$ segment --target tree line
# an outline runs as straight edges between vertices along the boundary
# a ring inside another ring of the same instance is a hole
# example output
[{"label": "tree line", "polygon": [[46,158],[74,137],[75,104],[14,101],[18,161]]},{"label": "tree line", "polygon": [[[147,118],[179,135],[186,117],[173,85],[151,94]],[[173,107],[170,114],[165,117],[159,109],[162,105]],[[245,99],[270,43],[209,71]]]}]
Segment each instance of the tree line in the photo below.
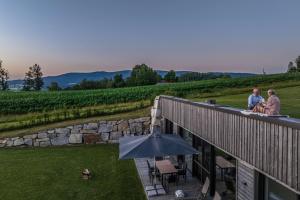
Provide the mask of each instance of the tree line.
[{"label": "tree line", "polygon": [[[177,76],[175,71],[173,70],[168,71],[164,77],[162,77],[154,70],[146,64],[141,64],[133,67],[131,74],[128,78],[124,78],[121,74],[117,74],[111,79],[106,78],[99,80],[83,80],[79,83],[70,87],[64,89],[67,90],[73,90],[94,89],[117,88],[137,86],[152,85],[163,82],[169,83],[195,81],[212,79],[223,78],[230,78],[230,75],[223,74],[191,72],[184,73],[180,76]],[[38,91],[42,89],[44,85],[43,78],[42,68],[37,63],[32,66],[31,65],[25,75],[23,82],[23,91]],[[9,88],[8,82],[9,78],[8,70],[3,67],[3,63],[0,59],[0,90],[8,90]],[[295,60],[295,62],[289,62],[288,67],[288,72],[291,73],[296,72],[300,72],[300,55]],[[57,82],[53,82],[47,87],[49,91],[57,91],[62,89]]]},{"label": "tree line", "polygon": [[[184,74],[179,77],[177,76],[175,71],[173,70],[168,71],[164,77],[162,77],[154,70],[150,67],[145,64],[137,65],[132,69],[131,76],[125,79],[121,74],[117,74],[111,79],[105,78],[101,80],[82,80],[80,83],[65,89],[70,90],[95,89],[115,88],[128,87],[137,86],[152,85],[165,82],[168,83],[182,82],[195,81],[212,79],[223,78],[230,78],[230,75],[220,74],[208,73],[188,72]],[[57,86],[49,88],[49,90],[53,90]]]},{"label": "tree line", "polygon": [[[212,73],[208,73],[188,72],[178,77],[175,71],[170,69],[163,78],[154,70],[146,64],[141,64],[133,67],[131,74],[126,80],[121,74],[117,74],[111,79],[106,78],[99,80],[88,80],[84,79],[79,83],[73,86],[65,88],[64,90],[73,90],[94,89],[117,88],[137,86],[152,85],[162,82],[172,83],[177,82],[181,82],[203,80],[221,78],[228,78],[231,76],[222,74],[218,75]],[[44,85],[42,69],[37,63],[32,66],[31,65],[25,75],[23,82],[23,91],[38,91],[42,89]],[[1,60],[0,63],[0,90],[8,90],[8,83],[9,75],[7,70],[3,68]],[[57,82],[51,82],[47,89],[50,91],[56,91],[63,90]]]}]

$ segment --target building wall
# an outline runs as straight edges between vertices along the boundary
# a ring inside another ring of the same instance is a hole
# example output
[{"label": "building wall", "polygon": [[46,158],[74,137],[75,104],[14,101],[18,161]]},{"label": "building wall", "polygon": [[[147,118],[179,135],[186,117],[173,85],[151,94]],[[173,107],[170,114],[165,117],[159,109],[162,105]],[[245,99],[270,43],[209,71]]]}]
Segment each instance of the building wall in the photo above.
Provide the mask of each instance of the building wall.
[{"label": "building wall", "polygon": [[255,198],[255,173],[254,169],[250,168],[250,166],[240,161],[238,161],[237,164],[237,199],[240,200],[254,200]]}]

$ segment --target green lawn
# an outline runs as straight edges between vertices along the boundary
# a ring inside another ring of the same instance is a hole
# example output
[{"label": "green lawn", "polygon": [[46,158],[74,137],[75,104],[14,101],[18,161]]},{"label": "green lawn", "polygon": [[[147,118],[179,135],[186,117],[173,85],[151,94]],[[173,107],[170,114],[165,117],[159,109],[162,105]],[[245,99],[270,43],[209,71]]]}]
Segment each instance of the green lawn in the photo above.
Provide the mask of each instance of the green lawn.
[{"label": "green lawn", "polygon": [[[294,87],[279,88],[274,87],[281,101],[281,114],[289,115],[291,117],[300,118],[300,86],[296,86]],[[222,96],[218,95],[220,94],[212,95],[212,94],[208,97],[194,97],[190,98],[191,100],[198,101],[204,101],[208,99],[216,99],[218,104],[230,105],[231,106],[239,108],[247,108],[247,99],[251,91],[249,88],[249,92],[245,93],[243,90],[241,94],[236,94],[235,88],[230,91],[235,94],[234,95],[230,95],[226,94]],[[262,95],[267,99],[267,97],[266,93],[267,89],[265,87],[262,91]]]},{"label": "green lawn", "polygon": [[[84,200],[116,200],[120,199],[129,200],[141,200],[145,199],[143,189],[137,174],[133,160],[118,161],[118,145],[99,145],[97,146],[85,146],[50,148],[28,149],[4,149],[0,150],[0,200]],[[87,181],[81,179],[81,171],[84,167],[91,170],[93,174],[93,178]]]}]

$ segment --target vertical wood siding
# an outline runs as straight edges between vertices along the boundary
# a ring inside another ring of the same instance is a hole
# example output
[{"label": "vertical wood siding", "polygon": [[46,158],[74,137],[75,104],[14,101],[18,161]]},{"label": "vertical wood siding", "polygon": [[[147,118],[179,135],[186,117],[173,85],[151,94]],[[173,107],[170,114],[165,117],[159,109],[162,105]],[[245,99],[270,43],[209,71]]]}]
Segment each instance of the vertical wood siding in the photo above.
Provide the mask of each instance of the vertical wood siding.
[{"label": "vertical wood siding", "polygon": [[263,120],[233,112],[228,108],[219,109],[215,106],[211,106],[193,102],[186,100],[164,96],[160,96],[160,104],[163,117],[196,134],[200,137],[208,141],[214,145],[228,152],[239,159],[244,161],[281,182],[298,191],[300,190],[300,129],[300,125],[289,126],[289,123],[277,123],[278,119],[268,120]]},{"label": "vertical wood siding", "polygon": [[254,200],[255,198],[255,173],[253,169],[252,169],[240,162],[237,162],[237,199],[240,200]]}]

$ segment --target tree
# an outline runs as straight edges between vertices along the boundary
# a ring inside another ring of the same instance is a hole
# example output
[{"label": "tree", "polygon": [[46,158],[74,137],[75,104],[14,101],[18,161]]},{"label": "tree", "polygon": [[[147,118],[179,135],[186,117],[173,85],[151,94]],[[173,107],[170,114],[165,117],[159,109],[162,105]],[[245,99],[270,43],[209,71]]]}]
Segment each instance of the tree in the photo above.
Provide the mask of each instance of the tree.
[{"label": "tree", "polygon": [[57,82],[51,82],[49,86],[48,85],[48,90],[51,91],[58,91],[62,89]]},{"label": "tree", "polygon": [[125,85],[125,82],[123,78],[122,74],[116,74],[113,79],[113,87],[117,88],[122,87],[126,86]]},{"label": "tree", "polygon": [[38,91],[41,90],[44,83],[42,78],[43,74],[41,70],[41,67],[37,64],[34,65],[30,67],[29,66],[29,70],[25,75],[24,84],[23,89],[26,90],[34,90]]},{"label": "tree", "polygon": [[3,68],[1,59],[0,62],[0,90],[4,90],[3,91],[8,89],[8,83],[9,75],[7,70]]},{"label": "tree", "polygon": [[300,57],[299,55],[296,59],[295,64],[296,62],[297,71],[300,72]]},{"label": "tree", "polygon": [[164,76],[165,81],[170,82],[176,82],[177,81],[176,72],[174,70],[170,70],[165,76],[165,78]]},{"label": "tree", "polygon": [[295,67],[293,62],[289,62],[288,67],[288,72],[296,72],[297,71],[296,67]]},{"label": "tree", "polygon": [[131,75],[127,80],[127,84],[130,86],[134,86],[149,85],[156,84],[159,80],[160,78],[156,71],[155,71],[151,68],[145,64],[140,64],[142,65],[136,65],[133,69],[131,73]]}]

